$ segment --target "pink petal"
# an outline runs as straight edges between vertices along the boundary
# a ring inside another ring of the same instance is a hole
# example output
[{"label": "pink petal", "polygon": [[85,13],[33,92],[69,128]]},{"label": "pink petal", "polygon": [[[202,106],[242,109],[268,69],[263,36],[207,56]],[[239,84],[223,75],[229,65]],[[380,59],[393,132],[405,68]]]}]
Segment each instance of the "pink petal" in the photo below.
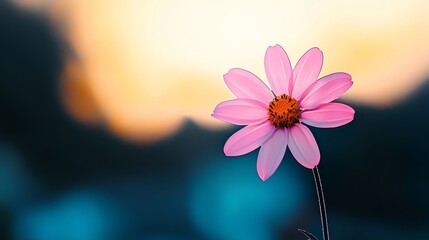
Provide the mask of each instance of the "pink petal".
[{"label": "pink petal", "polygon": [[260,124],[247,126],[238,131],[229,138],[225,144],[224,149],[224,153],[228,156],[237,156],[245,154],[250,152],[254,150],[260,146],[271,136],[274,131],[275,127],[268,121]]},{"label": "pink petal", "polygon": [[268,103],[273,100],[274,96],[268,87],[254,74],[243,69],[237,68],[233,68],[227,73],[223,76],[225,82],[227,86],[230,90],[237,98],[252,99],[260,101],[266,103]]},{"label": "pink petal", "polygon": [[257,166],[257,170],[260,177],[263,181],[267,180],[276,170],[280,164],[284,156],[286,149],[288,141],[288,130],[284,128],[279,128],[281,129],[276,129],[275,133],[262,145],[258,155]]},{"label": "pink petal", "polygon": [[297,99],[301,99],[302,94],[310,85],[316,81],[320,73],[322,67],[323,61],[323,53],[317,48],[312,48],[306,52],[299,60],[296,65],[293,71],[293,87],[292,96]]},{"label": "pink petal", "polygon": [[355,111],[350,107],[344,104],[338,103],[328,103],[318,107],[315,109],[301,112],[301,121],[306,124],[316,127],[323,128],[329,128],[338,127],[348,123],[353,120]]},{"label": "pink petal", "polygon": [[312,84],[303,94],[301,98],[300,106],[303,108],[309,109],[317,106],[321,104],[328,103],[340,97],[344,93],[351,87],[353,83],[350,75],[346,73],[334,73],[323,77]]},{"label": "pink petal", "polygon": [[249,99],[235,99],[231,100],[225,101],[217,105],[212,115],[213,117],[233,124],[240,125],[246,125],[258,123],[263,121],[267,119],[268,117],[267,105],[255,100]]},{"label": "pink petal", "polygon": [[291,64],[286,52],[284,50],[279,44],[274,46],[270,46],[267,50],[265,54],[265,71],[269,82],[274,92],[278,96],[284,94],[290,95],[291,92],[289,86],[291,83],[292,69]]},{"label": "pink petal", "polygon": [[312,169],[317,166],[320,160],[320,154],[318,146],[313,135],[309,129],[305,126],[301,124],[296,124],[290,128],[289,148],[292,154],[297,161],[303,166],[307,168]]}]

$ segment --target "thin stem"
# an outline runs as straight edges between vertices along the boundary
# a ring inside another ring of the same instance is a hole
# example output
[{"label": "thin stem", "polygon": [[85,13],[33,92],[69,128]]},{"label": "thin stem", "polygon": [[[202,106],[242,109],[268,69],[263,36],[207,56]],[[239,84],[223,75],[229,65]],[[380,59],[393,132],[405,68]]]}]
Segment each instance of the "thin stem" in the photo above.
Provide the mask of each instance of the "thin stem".
[{"label": "thin stem", "polygon": [[325,240],[329,240],[328,222],[327,217],[325,202],[323,192],[321,180],[318,168],[317,169],[317,165],[313,170],[313,173],[316,185],[317,192],[319,203],[320,213],[321,217],[321,221],[323,233],[323,239]]}]

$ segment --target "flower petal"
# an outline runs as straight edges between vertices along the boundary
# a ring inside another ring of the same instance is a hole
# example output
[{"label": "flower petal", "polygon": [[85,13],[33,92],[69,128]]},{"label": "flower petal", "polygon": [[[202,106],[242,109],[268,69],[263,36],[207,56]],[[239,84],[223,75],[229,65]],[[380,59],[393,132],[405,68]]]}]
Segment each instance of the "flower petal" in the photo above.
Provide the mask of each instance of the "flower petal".
[{"label": "flower petal", "polygon": [[320,73],[322,67],[323,61],[323,53],[317,48],[311,48],[300,58],[295,67],[293,71],[293,88],[292,95],[295,99],[300,100],[302,94],[310,85],[316,81]]},{"label": "flower petal", "polygon": [[263,121],[268,118],[268,113],[266,104],[264,104],[258,101],[250,99],[235,99],[222,102],[216,106],[212,115],[213,117],[233,124],[240,125],[246,125],[258,123]]},{"label": "flower petal", "polygon": [[280,164],[284,156],[286,149],[288,141],[288,130],[284,128],[281,128],[276,130],[274,134],[262,145],[258,155],[257,166],[257,170],[260,178],[264,181],[268,179],[276,170]]},{"label": "flower petal", "polygon": [[291,93],[289,86],[291,85],[292,69],[290,61],[287,54],[284,50],[279,44],[274,46],[270,46],[267,50],[265,54],[265,60],[264,62],[266,75],[272,89],[277,96],[284,94],[290,95]]},{"label": "flower petal", "polygon": [[313,107],[316,107],[321,104],[328,103],[338,98],[350,88],[353,84],[352,79],[350,75],[346,73],[335,73],[328,75],[321,78],[312,84],[302,95],[300,105],[302,108],[309,109]]},{"label": "flower petal", "polygon": [[273,95],[267,85],[261,81],[257,76],[250,72],[243,69],[238,68],[234,68],[230,70],[223,76],[225,83],[230,90],[237,98],[252,99],[260,101],[266,103],[268,103],[273,100]]},{"label": "flower petal", "polygon": [[329,128],[338,127],[347,124],[353,120],[355,111],[350,107],[344,104],[338,103],[328,103],[318,107],[315,109],[301,112],[301,121],[306,124],[316,127],[323,128]]},{"label": "flower petal", "polygon": [[290,128],[289,144],[289,148],[292,154],[297,161],[303,166],[307,168],[312,169],[317,166],[320,160],[320,154],[318,146],[312,133],[307,127],[300,123],[294,125],[294,126]]},{"label": "flower petal", "polygon": [[254,150],[260,146],[271,136],[274,131],[275,127],[268,121],[267,121],[260,124],[247,126],[238,131],[229,138],[225,144],[224,149],[224,153],[228,156],[237,156],[245,154],[250,152]]}]

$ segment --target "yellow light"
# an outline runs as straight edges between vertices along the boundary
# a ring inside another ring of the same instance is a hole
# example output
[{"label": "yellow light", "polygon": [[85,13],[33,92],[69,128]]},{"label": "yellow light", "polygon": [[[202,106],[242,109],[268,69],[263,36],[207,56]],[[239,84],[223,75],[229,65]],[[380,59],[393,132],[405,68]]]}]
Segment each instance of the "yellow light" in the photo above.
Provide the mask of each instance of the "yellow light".
[{"label": "yellow light", "polygon": [[389,104],[413,90],[429,73],[429,22],[429,18],[425,10],[429,8],[429,1],[389,1],[377,0],[347,1],[335,0],[327,1],[239,0],[235,1],[221,0],[213,1],[191,0],[176,1],[170,0],[148,0],[144,1],[126,0],[62,0],[57,9],[69,24],[68,35],[70,41],[77,51],[86,70],[90,87],[102,114],[111,128],[121,135],[146,140],[153,140],[169,134],[177,128],[184,117],[192,118],[205,125],[218,126],[222,123],[210,118],[210,113],[218,102],[232,97],[223,84],[222,75],[233,67],[241,67],[250,70],[265,80],[263,61],[265,49],[270,45],[281,44],[288,52],[293,64],[310,47],[317,46],[325,52],[325,65],[321,74],[342,71],[350,73],[356,83],[346,96],[350,100],[370,104]]}]

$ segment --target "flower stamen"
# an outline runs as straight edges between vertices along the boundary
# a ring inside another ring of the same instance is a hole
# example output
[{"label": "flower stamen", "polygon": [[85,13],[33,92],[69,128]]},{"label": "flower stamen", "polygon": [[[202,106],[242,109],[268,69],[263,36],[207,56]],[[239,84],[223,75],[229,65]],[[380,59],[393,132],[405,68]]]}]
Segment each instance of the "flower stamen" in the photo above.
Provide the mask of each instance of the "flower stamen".
[{"label": "flower stamen", "polygon": [[272,122],[276,127],[284,127],[288,128],[299,122],[299,118],[301,113],[297,100],[285,94],[277,96],[270,102],[268,110],[268,120]]}]

